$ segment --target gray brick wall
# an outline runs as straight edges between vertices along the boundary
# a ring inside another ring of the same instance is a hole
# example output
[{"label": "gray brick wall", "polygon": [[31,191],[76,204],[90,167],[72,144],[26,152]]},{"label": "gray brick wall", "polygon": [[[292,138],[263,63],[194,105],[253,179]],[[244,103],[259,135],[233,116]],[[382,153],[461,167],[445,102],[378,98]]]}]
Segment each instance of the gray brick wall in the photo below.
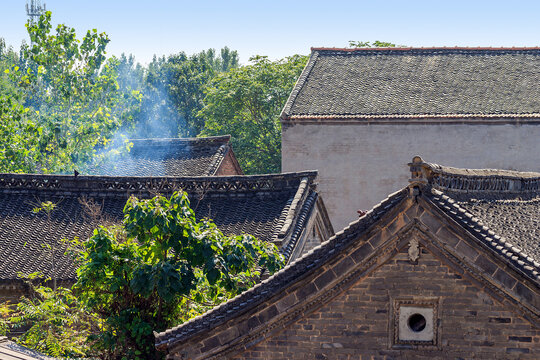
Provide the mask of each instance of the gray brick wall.
[{"label": "gray brick wall", "polygon": [[[410,262],[404,250],[365,279],[359,279],[358,283],[334,300],[286,329],[279,334],[249,349],[234,359],[413,359],[540,359],[540,330],[533,327],[530,323],[514,313],[457,273],[453,271],[433,255],[423,250],[416,265]],[[440,349],[397,349],[392,347],[392,299],[405,297],[440,297],[440,303],[438,320],[440,335]]]}]

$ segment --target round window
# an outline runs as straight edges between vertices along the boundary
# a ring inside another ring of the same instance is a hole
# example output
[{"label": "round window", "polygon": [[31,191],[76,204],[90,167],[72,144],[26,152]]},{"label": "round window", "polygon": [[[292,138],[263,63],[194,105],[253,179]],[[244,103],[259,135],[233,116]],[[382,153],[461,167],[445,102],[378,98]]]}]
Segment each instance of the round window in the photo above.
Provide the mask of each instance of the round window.
[{"label": "round window", "polygon": [[420,332],[425,329],[426,325],[426,320],[424,316],[420,314],[416,313],[409,317],[407,323],[410,329],[414,332]]}]

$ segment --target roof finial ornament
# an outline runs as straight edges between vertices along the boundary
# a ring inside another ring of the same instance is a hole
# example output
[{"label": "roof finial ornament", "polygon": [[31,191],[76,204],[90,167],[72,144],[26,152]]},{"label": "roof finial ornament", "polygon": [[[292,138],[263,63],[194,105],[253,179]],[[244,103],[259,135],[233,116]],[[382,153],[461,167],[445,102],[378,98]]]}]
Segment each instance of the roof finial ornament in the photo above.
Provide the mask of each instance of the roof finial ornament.
[{"label": "roof finial ornament", "polygon": [[411,176],[409,180],[410,195],[416,198],[420,193],[420,187],[428,183],[427,177],[425,173],[424,164],[425,164],[422,158],[418,155],[413,157],[412,162],[408,164],[410,168]]},{"label": "roof finial ornament", "polygon": [[424,169],[423,165],[425,164],[423,160],[420,156],[414,156],[411,163],[408,164],[410,168],[411,176],[410,180],[408,181],[412,184],[411,185],[419,183],[424,184],[428,183],[427,182],[427,178],[424,173]]}]

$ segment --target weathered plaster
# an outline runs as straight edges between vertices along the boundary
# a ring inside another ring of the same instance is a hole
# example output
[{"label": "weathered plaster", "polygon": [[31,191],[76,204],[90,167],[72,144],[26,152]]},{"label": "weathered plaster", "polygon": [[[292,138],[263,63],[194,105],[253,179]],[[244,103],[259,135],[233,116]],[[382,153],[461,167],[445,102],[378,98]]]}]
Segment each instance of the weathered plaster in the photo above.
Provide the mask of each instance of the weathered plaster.
[{"label": "weathered plaster", "polygon": [[413,155],[420,155],[431,162],[466,168],[493,168],[526,171],[540,171],[540,161],[538,157],[540,146],[540,125],[524,125],[516,124],[494,125],[461,124],[427,125],[347,124],[335,125],[325,124],[300,124],[284,126],[282,133],[282,170],[286,172],[310,169],[319,170],[319,191],[324,200],[334,229],[339,230],[357,217],[357,210],[369,209],[392,192],[402,188],[410,175],[405,167]]}]

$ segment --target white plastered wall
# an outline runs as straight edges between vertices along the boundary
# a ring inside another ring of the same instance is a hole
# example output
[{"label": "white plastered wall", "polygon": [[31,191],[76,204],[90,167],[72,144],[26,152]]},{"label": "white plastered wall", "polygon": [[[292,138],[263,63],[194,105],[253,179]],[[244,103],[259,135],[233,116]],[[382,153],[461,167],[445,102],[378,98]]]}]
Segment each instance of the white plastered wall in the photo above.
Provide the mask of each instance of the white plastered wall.
[{"label": "white plastered wall", "polygon": [[540,171],[540,125],[497,124],[493,125],[465,124],[431,124],[415,125],[373,124],[369,125],[349,124],[334,125],[327,124],[300,124],[284,126],[282,133],[282,171],[319,170],[319,184],[318,189],[325,202],[334,229],[338,231],[357,218],[357,210],[368,210],[391,193],[402,188],[408,184],[409,173],[407,165],[414,155],[420,155],[425,161],[448,166],[468,168],[494,168],[527,171]]}]

